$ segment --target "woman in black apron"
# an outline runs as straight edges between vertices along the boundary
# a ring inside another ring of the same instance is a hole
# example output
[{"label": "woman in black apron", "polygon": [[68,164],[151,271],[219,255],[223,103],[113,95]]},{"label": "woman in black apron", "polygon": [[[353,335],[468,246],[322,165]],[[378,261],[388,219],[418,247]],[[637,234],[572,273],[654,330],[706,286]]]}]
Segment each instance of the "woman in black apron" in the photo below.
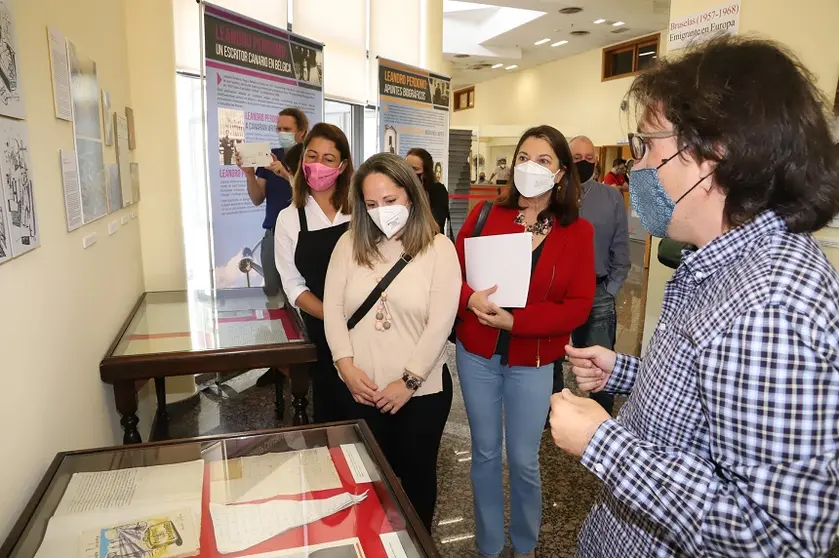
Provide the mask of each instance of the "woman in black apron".
[{"label": "woman in black apron", "polygon": [[314,422],[319,423],[343,420],[347,390],[337,374],[325,336],[323,321],[323,301],[326,273],[334,247],[349,225],[348,189],[353,170],[350,148],[346,136],[339,128],[325,123],[315,125],[304,142],[300,169],[293,180],[293,197],[291,206],[281,212],[277,228],[278,263],[287,295],[299,309],[310,338],[317,348],[317,361],[313,364],[310,374],[313,392]]}]

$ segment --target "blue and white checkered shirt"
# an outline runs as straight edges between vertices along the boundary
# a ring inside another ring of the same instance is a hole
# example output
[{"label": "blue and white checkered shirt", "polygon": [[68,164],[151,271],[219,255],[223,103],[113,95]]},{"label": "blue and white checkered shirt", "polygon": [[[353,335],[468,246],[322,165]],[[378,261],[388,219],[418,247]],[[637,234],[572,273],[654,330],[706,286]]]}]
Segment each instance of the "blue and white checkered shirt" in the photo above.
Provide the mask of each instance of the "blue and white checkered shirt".
[{"label": "blue and white checkered shirt", "polygon": [[789,233],[778,215],[767,211],[746,224],[724,234],[685,259],[666,286],[660,319],[643,360],[621,354],[605,391],[631,394],[617,418],[600,425],[581,460],[605,485],[582,530],[577,554],[584,557],[713,556],[744,557],[815,557],[826,553],[839,527],[839,277],[811,235]]}]

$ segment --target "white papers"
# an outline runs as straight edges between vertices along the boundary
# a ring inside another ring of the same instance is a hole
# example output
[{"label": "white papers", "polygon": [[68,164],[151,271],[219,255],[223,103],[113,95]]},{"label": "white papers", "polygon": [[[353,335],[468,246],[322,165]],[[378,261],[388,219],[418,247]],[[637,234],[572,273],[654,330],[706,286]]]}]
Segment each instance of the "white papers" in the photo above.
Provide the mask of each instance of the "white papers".
[{"label": "white papers", "polygon": [[355,505],[365,500],[367,496],[367,492],[357,496],[347,493],[320,500],[293,501],[289,500],[273,500],[257,504],[226,505],[211,503],[210,510],[218,551],[224,554],[245,550],[294,528],[306,525]]},{"label": "white papers", "polygon": [[477,292],[497,285],[498,289],[489,299],[502,308],[521,308],[526,305],[531,275],[532,255],[532,233],[516,233],[512,234],[475,237],[465,239],[466,276],[468,285]]},{"label": "white papers", "polygon": [[125,523],[111,525],[88,531],[82,534],[79,545],[79,558],[139,557],[170,558],[184,558],[198,555],[200,551],[200,541],[194,517],[190,509],[184,509],[153,517],[142,518]]},{"label": "white papers", "polygon": [[18,119],[23,119],[25,114],[20,67],[21,52],[18,50],[17,37],[12,5],[15,3],[10,0],[0,0],[0,76],[0,114]]},{"label": "white papers", "polygon": [[241,159],[241,165],[244,167],[261,167],[268,166],[272,161],[270,145],[266,142],[256,142],[252,143],[240,143],[235,147]]},{"label": "white papers", "polygon": [[50,58],[55,114],[56,118],[72,122],[72,111],[70,91],[70,77],[65,38],[60,31],[51,27],[47,27]]},{"label": "white papers", "polygon": [[[33,169],[30,157],[31,147],[29,143],[27,126],[24,122],[0,118],[0,169],[2,173],[0,180],[4,192],[2,198],[3,206],[0,210],[5,212],[4,222],[9,234],[7,242],[11,249],[11,255],[17,257],[40,246],[40,237],[33,186]],[[0,66],[2,66],[2,53],[0,53]]]},{"label": "white papers", "polygon": [[201,504],[204,464],[203,459],[179,464],[143,467],[88,473],[77,473],[73,475],[53,517],[49,521],[44,539],[35,558],[67,558],[69,548],[78,548],[81,535],[86,532],[150,517],[158,517],[186,509],[190,510],[200,536]]},{"label": "white papers", "polygon": [[366,558],[360,542],[358,538],[347,539],[319,544],[305,544],[305,546],[279,550],[256,554],[250,554],[248,558]]},{"label": "white papers", "polygon": [[391,532],[380,534],[380,539],[384,548],[388,558],[408,558],[403,546],[399,539],[399,533]]},{"label": "white papers", "polygon": [[356,484],[369,483],[373,482],[363,462],[357,446],[353,444],[346,444],[340,446],[353,478]]},{"label": "white papers", "polygon": [[245,502],[270,498],[282,495],[292,495],[315,491],[341,488],[342,484],[335,468],[328,448],[321,447],[312,449],[293,452],[273,453],[214,462],[210,464],[211,483],[210,488],[210,501],[224,504],[238,502]]},{"label": "white papers", "polygon": [[67,228],[69,232],[77,229],[83,225],[81,206],[81,200],[75,154],[72,150],[61,149],[60,151],[61,169]]}]

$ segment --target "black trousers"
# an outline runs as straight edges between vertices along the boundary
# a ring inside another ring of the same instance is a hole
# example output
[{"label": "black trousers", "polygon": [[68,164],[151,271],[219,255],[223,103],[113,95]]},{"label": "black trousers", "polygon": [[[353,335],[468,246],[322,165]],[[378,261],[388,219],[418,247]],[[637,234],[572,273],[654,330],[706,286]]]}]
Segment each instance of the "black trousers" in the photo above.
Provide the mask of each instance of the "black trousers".
[{"label": "black trousers", "polygon": [[348,390],[338,374],[333,362],[331,353],[325,335],[323,322],[303,312],[302,316],[309,334],[317,349],[317,361],[311,365],[310,374],[313,402],[313,424],[319,424],[346,420],[350,418],[347,413],[349,403],[354,403]]},{"label": "black trousers", "polygon": [[395,415],[382,414],[377,408],[359,404],[352,400],[350,410],[351,418],[365,420],[373,433],[384,454],[423,523],[430,533],[437,497],[437,460],[441,438],[451,408],[453,392],[452,381],[448,368],[443,369],[443,391],[437,394],[414,397]]}]

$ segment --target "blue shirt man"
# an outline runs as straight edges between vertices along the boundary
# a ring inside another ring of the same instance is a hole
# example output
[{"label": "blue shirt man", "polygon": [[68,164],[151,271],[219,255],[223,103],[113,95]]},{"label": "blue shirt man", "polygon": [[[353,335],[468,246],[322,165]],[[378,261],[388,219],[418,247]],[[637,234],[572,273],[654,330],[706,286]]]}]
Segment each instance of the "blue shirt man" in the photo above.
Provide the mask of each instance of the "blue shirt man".
[{"label": "blue shirt man", "polygon": [[265,231],[261,247],[261,263],[265,282],[263,289],[266,295],[274,296],[281,292],[282,286],[281,279],[275,263],[274,252],[274,230],[277,218],[281,210],[290,205],[292,196],[291,181],[299,165],[302,149],[302,142],[308,131],[308,118],[299,108],[285,108],[279,114],[277,125],[280,149],[272,149],[273,161],[269,166],[255,169],[248,167],[240,167],[246,176],[249,197],[256,207],[265,203],[266,212],[262,226]]}]

